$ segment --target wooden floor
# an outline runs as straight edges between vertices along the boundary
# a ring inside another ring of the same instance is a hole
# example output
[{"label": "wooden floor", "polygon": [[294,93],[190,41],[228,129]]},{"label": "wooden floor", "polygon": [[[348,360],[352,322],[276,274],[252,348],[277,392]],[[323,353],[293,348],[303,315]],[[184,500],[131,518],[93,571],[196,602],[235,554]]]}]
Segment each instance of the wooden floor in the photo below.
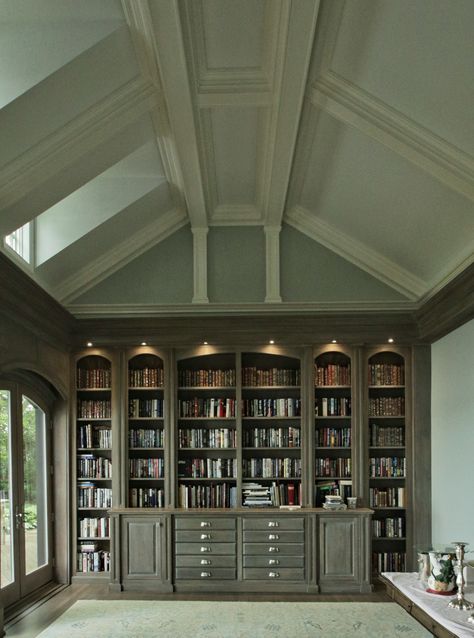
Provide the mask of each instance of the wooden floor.
[{"label": "wooden floor", "polygon": [[387,594],[383,585],[377,582],[374,586],[374,592],[370,594],[336,595],[329,595],[297,594],[293,595],[271,594],[177,594],[153,594],[145,592],[124,592],[118,593],[110,592],[106,584],[99,585],[87,585],[75,584],[68,586],[50,588],[41,599],[33,603],[26,609],[17,611],[15,616],[5,623],[6,638],[34,638],[75,602],[80,599],[113,600],[226,600],[253,601],[288,601],[309,602],[313,601],[328,602],[394,602]]}]

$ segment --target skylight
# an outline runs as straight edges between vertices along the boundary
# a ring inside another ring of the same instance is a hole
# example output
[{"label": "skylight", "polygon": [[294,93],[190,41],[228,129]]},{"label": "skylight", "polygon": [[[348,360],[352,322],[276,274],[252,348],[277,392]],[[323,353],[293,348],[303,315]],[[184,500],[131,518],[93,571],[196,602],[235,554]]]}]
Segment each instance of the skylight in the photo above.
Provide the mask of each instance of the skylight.
[{"label": "skylight", "polygon": [[31,241],[30,224],[29,222],[5,237],[5,244],[9,247],[26,262],[29,264],[31,263]]}]

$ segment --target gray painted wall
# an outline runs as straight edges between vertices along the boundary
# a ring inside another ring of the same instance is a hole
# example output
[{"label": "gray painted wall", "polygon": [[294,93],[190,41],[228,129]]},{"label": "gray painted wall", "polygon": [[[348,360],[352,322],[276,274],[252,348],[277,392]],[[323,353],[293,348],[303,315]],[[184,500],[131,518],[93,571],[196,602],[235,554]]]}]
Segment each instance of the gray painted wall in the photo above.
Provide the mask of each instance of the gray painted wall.
[{"label": "gray painted wall", "polygon": [[[474,469],[474,319],[432,345],[432,536],[434,545],[448,544],[456,540],[470,542],[470,550],[474,550],[474,509],[473,505]],[[474,554],[468,554],[468,560],[474,560]]]}]

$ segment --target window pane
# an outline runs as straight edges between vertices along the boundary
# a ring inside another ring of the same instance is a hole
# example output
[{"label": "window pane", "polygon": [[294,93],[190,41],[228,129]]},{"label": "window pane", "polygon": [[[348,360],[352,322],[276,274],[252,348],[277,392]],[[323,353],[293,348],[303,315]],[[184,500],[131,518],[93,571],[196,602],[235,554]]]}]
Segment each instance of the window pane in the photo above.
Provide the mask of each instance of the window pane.
[{"label": "window pane", "polygon": [[10,392],[4,390],[0,390],[0,565],[1,569],[0,574],[0,587],[2,588],[13,582],[13,567],[12,518],[11,514],[12,510],[11,460],[11,423],[10,400]]},{"label": "window pane", "polygon": [[30,573],[48,562],[48,551],[47,486],[46,423],[44,412],[24,395],[22,400],[23,422],[24,487],[24,518],[25,544],[25,570],[26,574]]}]

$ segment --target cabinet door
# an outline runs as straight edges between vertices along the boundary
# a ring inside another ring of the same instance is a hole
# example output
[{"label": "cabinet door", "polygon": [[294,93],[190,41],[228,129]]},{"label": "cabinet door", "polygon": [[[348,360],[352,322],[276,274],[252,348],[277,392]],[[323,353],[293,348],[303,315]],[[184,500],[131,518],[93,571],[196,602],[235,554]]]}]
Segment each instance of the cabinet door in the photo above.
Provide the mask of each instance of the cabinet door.
[{"label": "cabinet door", "polygon": [[166,526],[164,517],[126,516],[122,518],[122,555],[123,581],[161,581],[166,579],[164,567],[166,563],[164,556],[166,549]]},{"label": "cabinet door", "polygon": [[319,516],[319,584],[322,591],[343,591],[359,589],[364,558],[364,553],[361,549],[360,537],[361,537],[359,517],[339,516],[335,514],[327,516],[323,515]]}]

